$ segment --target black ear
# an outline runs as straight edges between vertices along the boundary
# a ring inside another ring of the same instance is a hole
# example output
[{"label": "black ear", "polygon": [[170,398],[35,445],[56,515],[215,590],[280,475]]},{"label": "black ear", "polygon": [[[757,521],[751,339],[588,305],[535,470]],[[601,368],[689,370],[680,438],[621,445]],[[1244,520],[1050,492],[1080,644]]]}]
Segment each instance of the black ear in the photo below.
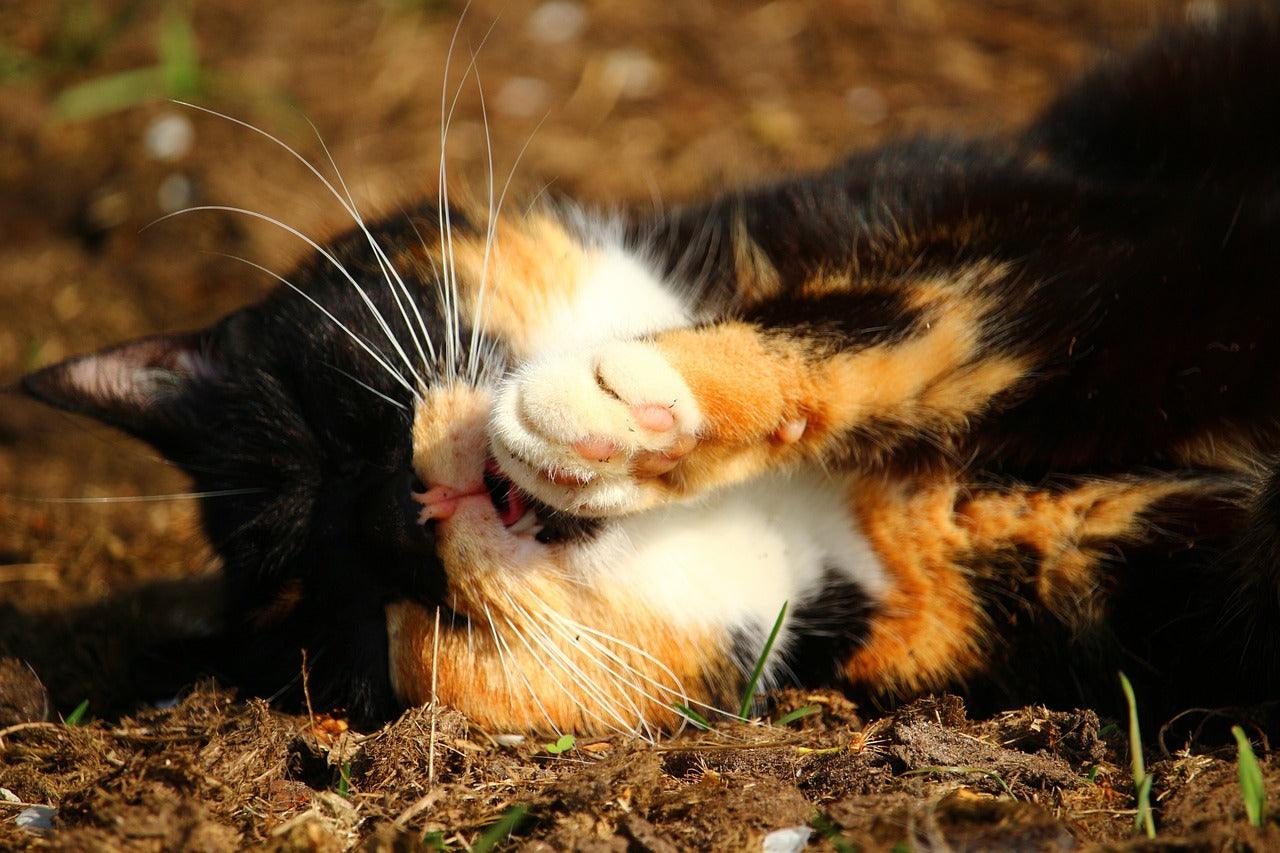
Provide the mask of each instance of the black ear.
[{"label": "black ear", "polygon": [[88,415],[156,444],[164,445],[193,424],[199,396],[221,378],[222,370],[213,351],[210,331],[143,338],[70,359],[23,377],[22,388],[35,398],[65,410]]}]

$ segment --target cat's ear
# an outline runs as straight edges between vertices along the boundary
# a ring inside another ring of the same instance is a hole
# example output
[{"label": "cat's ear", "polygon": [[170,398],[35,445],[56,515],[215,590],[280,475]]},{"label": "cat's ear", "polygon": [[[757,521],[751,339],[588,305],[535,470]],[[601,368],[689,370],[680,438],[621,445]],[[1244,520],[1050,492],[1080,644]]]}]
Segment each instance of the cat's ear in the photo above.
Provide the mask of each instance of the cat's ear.
[{"label": "cat's ear", "polygon": [[157,444],[189,428],[198,398],[222,376],[222,368],[213,352],[210,331],[142,338],[70,359],[29,374],[22,379],[22,388],[35,398],[65,410],[88,415]]}]

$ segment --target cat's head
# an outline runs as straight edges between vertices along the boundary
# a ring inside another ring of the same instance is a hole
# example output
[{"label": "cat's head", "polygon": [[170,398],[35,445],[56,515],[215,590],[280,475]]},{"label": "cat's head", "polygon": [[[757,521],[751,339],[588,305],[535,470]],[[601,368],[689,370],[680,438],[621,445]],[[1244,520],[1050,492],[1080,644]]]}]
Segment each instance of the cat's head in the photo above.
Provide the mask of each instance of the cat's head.
[{"label": "cat's head", "polygon": [[496,224],[455,211],[447,225],[432,207],[340,235],[283,278],[267,298],[196,332],[148,337],[69,360],[25,377],[24,388],[45,402],[100,419],[151,443],[190,474],[199,493],[205,532],[224,563],[229,605],[226,667],[234,679],[266,695],[300,694],[304,648],[312,701],[373,720],[434,695],[494,728],[588,730],[672,725],[671,704],[712,700],[736,679],[728,639],[673,624],[608,574],[608,555],[619,543],[611,522],[558,512],[514,486],[494,463],[487,436],[492,404],[503,380],[532,354],[593,332],[596,322],[638,322],[623,310],[615,321],[598,321],[567,297],[584,276],[640,276],[638,264],[618,254],[622,234],[585,228],[575,216],[546,209]]}]

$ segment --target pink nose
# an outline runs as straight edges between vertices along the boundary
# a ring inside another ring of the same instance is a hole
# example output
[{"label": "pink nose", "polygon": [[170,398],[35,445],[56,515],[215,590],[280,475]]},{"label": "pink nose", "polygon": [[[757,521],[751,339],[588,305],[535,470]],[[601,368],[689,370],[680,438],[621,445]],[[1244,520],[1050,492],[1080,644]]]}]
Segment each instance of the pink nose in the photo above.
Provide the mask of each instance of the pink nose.
[{"label": "pink nose", "polygon": [[472,487],[463,488],[441,485],[433,485],[424,492],[412,492],[412,498],[423,506],[418,518],[420,525],[432,520],[448,519],[456,513],[459,502],[465,498],[488,494],[482,483]]}]

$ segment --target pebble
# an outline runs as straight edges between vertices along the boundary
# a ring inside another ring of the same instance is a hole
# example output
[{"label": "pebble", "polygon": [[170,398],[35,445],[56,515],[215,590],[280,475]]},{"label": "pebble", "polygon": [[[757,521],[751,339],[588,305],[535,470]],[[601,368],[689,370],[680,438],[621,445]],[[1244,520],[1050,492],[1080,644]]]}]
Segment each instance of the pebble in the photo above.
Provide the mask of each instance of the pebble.
[{"label": "pebble", "polygon": [[157,161],[172,162],[180,159],[188,153],[193,145],[195,134],[194,128],[187,116],[174,112],[166,112],[156,117],[146,128],[144,142],[148,155]]},{"label": "pebble", "polygon": [[587,13],[580,4],[566,0],[551,0],[540,5],[530,16],[527,24],[530,35],[536,40],[549,45],[565,44],[578,38],[585,28],[587,21]]},{"label": "pebble", "polygon": [[175,172],[168,175],[162,180],[157,189],[157,203],[161,211],[166,214],[173,213],[191,206],[195,198],[195,189],[194,184],[188,176],[182,173]]},{"label": "pebble", "polygon": [[495,102],[497,109],[501,112],[514,117],[528,117],[542,113],[549,98],[549,88],[546,82],[538,78],[519,76],[508,79],[498,92]]},{"label": "pebble", "polygon": [[795,826],[776,830],[766,835],[762,842],[762,853],[798,853],[805,848],[812,834],[812,829],[807,826]]},{"label": "pebble", "polygon": [[605,56],[602,71],[603,81],[609,90],[617,93],[617,96],[626,99],[640,98],[651,94],[657,87],[660,70],[658,63],[642,50],[631,48],[623,48],[611,51]]},{"label": "pebble", "polygon": [[48,831],[53,829],[52,819],[58,809],[50,806],[40,805],[34,805],[23,810],[15,817],[15,822],[18,826],[31,832],[41,832]]}]

